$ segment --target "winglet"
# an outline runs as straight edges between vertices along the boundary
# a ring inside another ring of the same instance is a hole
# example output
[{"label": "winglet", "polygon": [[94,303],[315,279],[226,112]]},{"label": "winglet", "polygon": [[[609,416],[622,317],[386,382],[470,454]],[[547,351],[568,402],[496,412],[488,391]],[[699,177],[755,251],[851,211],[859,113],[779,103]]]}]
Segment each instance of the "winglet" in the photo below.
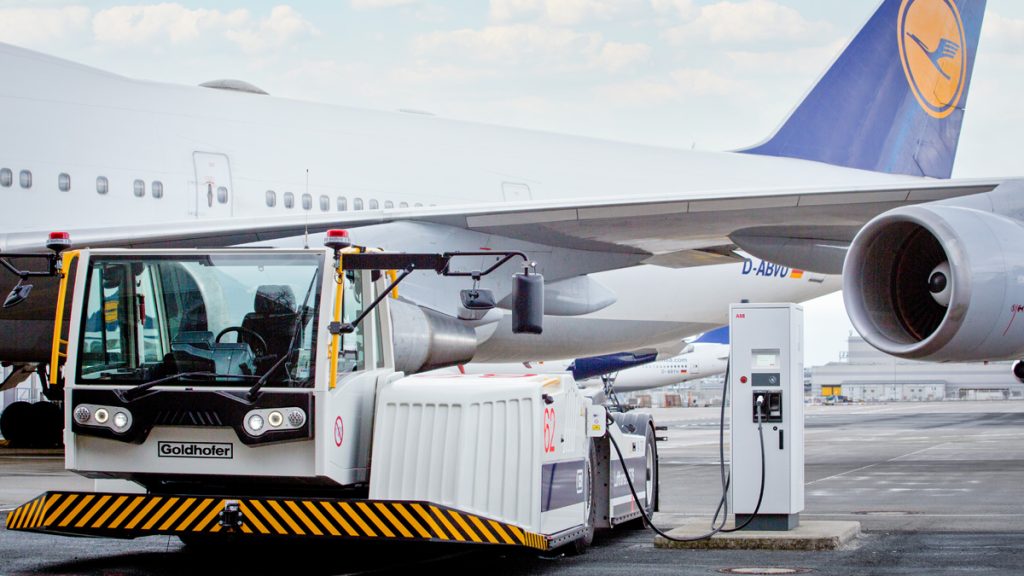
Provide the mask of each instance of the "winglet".
[{"label": "winglet", "polygon": [[878,10],[778,131],[769,140],[743,153],[798,158],[865,170],[941,178],[950,178],[957,148],[987,0],[884,0]]}]

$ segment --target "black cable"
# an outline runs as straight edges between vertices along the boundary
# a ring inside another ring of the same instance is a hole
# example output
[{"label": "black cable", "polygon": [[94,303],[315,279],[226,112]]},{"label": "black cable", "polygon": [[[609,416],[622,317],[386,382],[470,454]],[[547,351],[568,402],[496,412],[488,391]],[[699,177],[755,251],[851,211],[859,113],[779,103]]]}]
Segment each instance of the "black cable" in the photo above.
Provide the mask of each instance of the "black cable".
[{"label": "black cable", "polygon": [[761,479],[758,500],[753,513],[740,525],[730,529],[722,529],[720,532],[730,533],[742,530],[751,523],[758,513],[760,509],[763,499],[765,485],[766,471],[766,467],[762,420],[762,415],[759,408],[758,413],[758,428],[761,452]]},{"label": "black cable", "polygon": [[[648,514],[636,491],[622,453],[610,430],[608,437],[618,456],[633,498],[646,524],[657,534],[670,541],[679,542],[695,542],[709,539],[719,533],[726,533],[735,532],[743,529],[753,521],[760,509],[763,500],[766,472],[766,464],[761,411],[757,410],[758,418],[758,427],[761,455],[761,477],[758,501],[753,512],[747,520],[740,525],[730,529],[724,528],[728,515],[728,488],[731,483],[731,472],[726,476],[724,462],[724,430],[725,408],[729,379],[729,365],[727,364],[723,393],[720,420],[720,469],[723,488],[723,492],[712,521],[711,531],[700,536],[685,538],[672,537],[657,528]],[[616,424],[609,412],[607,417],[609,424]],[[716,526],[720,513],[722,518],[721,524]],[[725,512],[721,514],[723,508]]]}]

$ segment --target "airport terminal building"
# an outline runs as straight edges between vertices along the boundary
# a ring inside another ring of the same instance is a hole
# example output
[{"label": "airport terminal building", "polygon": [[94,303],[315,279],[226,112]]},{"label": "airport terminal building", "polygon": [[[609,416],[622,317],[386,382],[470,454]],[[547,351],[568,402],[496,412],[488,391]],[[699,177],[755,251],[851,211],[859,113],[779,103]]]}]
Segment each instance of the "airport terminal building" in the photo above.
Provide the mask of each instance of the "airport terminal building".
[{"label": "airport terminal building", "polygon": [[1013,377],[1011,370],[1012,362],[970,363],[930,363],[899,359],[877,351],[858,336],[851,335],[848,342],[848,351],[841,361],[810,368],[811,397],[824,397],[843,396],[852,401],[919,401],[1024,399],[1024,386]]}]

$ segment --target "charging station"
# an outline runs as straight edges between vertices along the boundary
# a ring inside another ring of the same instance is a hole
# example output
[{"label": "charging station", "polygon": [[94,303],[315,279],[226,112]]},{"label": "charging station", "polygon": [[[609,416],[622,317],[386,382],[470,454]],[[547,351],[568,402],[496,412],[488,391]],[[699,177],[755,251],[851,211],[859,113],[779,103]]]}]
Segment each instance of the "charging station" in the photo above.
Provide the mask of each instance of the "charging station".
[{"label": "charging station", "polygon": [[[731,391],[731,481],[730,486],[737,527],[749,519],[748,530],[790,530],[799,526],[799,516],[804,507],[804,431],[803,308],[794,304],[743,304],[730,305],[730,336],[731,342],[729,387]],[[762,468],[762,447],[759,437],[759,422],[763,433],[763,450],[764,490],[761,498]]]}]

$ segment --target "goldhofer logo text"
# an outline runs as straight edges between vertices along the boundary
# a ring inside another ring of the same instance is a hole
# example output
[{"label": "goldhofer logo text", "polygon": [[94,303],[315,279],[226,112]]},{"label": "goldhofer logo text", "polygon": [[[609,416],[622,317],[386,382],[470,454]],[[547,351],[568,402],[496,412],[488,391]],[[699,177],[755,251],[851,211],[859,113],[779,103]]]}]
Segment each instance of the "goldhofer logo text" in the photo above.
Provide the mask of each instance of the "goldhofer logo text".
[{"label": "goldhofer logo text", "polygon": [[158,442],[158,457],[183,458],[208,458],[233,459],[233,445],[229,443],[207,443],[185,442]]}]

